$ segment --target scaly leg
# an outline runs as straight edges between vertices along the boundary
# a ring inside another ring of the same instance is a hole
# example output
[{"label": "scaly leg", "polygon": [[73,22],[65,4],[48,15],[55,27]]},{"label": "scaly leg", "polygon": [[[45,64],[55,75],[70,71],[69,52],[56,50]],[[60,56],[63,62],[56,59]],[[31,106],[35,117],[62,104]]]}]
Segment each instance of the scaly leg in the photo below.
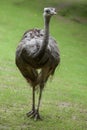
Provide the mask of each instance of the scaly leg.
[{"label": "scaly leg", "polygon": [[28,117],[33,117],[35,113],[35,87],[31,88],[33,89],[32,92],[32,110],[29,112],[27,114]]},{"label": "scaly leg", "polygon": [[40,103],[41,101],[42,93],[44,85],[45,84],[41,84],[40,86],[40,90],[38,102],[37,109],[36,108],[34,119],[36,120],[41,119],[40,115],[39,114]]}]

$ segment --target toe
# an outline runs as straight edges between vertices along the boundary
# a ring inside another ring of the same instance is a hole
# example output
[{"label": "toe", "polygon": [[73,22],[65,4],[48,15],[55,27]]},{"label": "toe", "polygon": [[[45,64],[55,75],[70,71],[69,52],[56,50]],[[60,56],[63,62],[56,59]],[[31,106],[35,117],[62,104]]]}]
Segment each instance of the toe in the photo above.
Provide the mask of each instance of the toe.
[{"label": "toe", "polygon": [[27,113],[26,112],[27,117],[31,117],[30,116],[34,115],[35,111],[33,110],[31,111]]},{"label": "toe", "polygon": [[40,113],[36,113],[34,117],[34,119],[35,121],[40,120],[42,120],[39,114]]}]

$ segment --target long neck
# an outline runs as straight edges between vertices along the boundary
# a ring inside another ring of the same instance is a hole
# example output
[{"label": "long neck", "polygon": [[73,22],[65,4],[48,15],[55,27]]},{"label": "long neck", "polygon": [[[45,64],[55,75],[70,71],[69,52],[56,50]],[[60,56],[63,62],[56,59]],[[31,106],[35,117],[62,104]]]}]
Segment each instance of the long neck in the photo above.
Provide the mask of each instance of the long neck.
[{"label": "long neck", "polygon": [[45,15],[44,20],[44,34],[43,38],[42,45],[39,52],[39,58],[41,58],[44,54],[49,41],[49,29],[50,17],[46,17]]},{"label": "long neck", "polygon": [[43,47],[47,46],[49,38],[49,27],[50,17],[45,17],[44,20],[44,34],[43,43]]},{"label": "long neck", "polygon": [[42,45],[39,51],[37,51],[39,52],[35,54],[34,57],[35,58],[41,59],[41,56],[42,58],[44,54],[49,41],[49,29],[50,17],[46,17],[45,15],[44,22],[44,33],[43,40],[41,45]]}]

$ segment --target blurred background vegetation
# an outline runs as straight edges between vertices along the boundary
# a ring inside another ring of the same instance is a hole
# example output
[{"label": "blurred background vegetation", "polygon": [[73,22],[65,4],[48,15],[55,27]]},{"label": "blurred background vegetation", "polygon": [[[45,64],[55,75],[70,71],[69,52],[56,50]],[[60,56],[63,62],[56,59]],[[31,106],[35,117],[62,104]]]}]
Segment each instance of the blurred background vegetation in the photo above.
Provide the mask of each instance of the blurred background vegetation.
[{"label": "blurred background vegetation", "polygon": [[60,0],[62,1],[58,0],[53,0],[55,1],[49,0],[43,0],[45,1],[38,0],[34,0],[34,2],[27,0],[20,0],[16,2],[15,3],[15,4],[21,6],[30,7],[30,3],[31,5],[32,10],[34,8],[37,10],[42,11],[42,7],[43,8],[47,6],[51,6],[54,7],[52,6],[57,7],[55,8],[59,11],[58,12],[61,16],[68,17],[72,19],[77,21],[78,22],[87,22],[87,4],[86,0],[72,0],[74,1],[70,0]]}]

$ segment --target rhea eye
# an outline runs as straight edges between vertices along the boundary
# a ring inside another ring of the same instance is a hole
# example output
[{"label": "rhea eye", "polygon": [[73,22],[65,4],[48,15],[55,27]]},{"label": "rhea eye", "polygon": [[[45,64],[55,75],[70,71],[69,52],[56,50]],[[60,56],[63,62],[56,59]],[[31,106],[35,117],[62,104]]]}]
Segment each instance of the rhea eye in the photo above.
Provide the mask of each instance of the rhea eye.
[{"label": "rhea eye", "polygon": [[50,10],[46,10],[46,13],[50,13]]}]

